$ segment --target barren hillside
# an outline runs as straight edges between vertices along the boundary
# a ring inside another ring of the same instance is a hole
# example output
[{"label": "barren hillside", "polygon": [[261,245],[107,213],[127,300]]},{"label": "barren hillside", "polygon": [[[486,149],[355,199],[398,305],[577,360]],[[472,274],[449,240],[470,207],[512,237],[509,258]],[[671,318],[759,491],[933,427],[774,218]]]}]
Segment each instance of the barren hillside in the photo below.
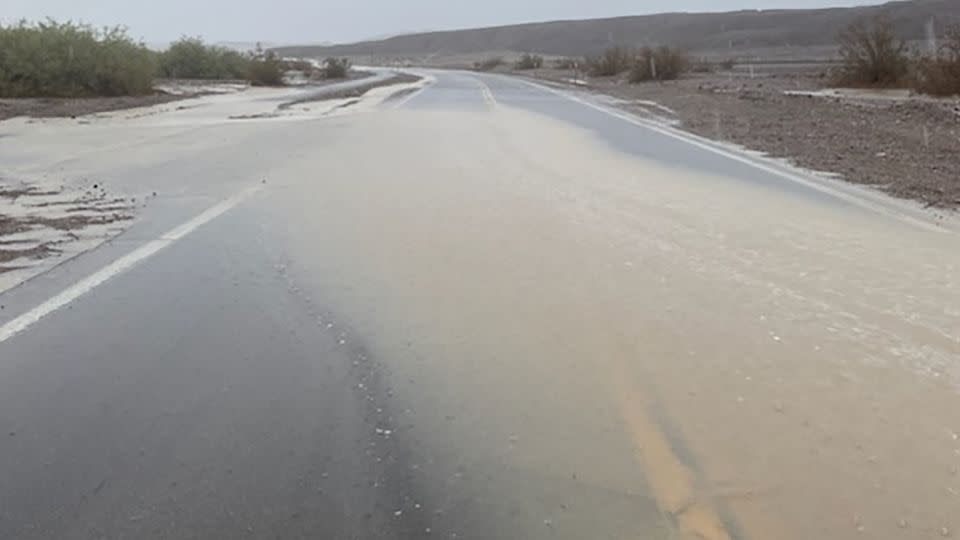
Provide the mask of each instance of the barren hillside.
[{"label": "barren hillside", "polygon": [[433,32],[400,36],[382,40],[331,46],[286,47],[278,49],[282,54],[302,56],[396,56],[457,55],[481,53],[487,51],[525,51],[551,55],[574,55],[593,54],[613,44],[634,46],[665,44],[681,46],[701,54],[743,55],[761,51],[792,49],[816,55],[829,51],[839,30],[853,20],[884,14],[892,19],[904,38],[912,40],[923,39],[926,23],[932,18],[940,25],[960,20],[960,0],[910,0],[891,2],[882,5],[847,8],[750,11],[719,13],[674,13],[576,21],[559,21],[465,30]]}]

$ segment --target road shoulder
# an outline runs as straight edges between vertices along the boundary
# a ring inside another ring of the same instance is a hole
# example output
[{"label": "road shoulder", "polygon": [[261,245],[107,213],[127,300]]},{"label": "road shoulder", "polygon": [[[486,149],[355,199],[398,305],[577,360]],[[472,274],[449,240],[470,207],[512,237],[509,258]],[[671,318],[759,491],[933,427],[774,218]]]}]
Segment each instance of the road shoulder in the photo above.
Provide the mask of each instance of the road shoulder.
[{"label": "road shoulder", "polygon": [[960,101],[884,95],[859,92],[830,92],[822,90],[823,81],[811,76],[721,74],[697,75],[678,81],[634,85],[608,78],[571,79],[570,75],[546,70],[527,74],[533,80],[606,97],[606,104],[645,118],[678,128],[714,141],[733,144],[769,157],[784,159],[797,166],[856,185],[867,186],[897,198],[915,201],[937,215],[953,214],[960,204],[960,162],[955,158],[960,151]]}]

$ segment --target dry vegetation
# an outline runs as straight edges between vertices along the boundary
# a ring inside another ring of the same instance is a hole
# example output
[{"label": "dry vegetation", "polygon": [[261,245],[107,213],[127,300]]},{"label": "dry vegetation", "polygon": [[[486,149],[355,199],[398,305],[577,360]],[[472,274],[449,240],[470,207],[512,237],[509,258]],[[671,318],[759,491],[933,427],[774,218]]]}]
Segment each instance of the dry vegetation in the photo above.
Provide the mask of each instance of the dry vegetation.
[{"label": "dry vegetation", "polygon": [[960,25],[955,25],[948,30],[945,42],[936,56],[922,58],[919,63],[915,80],[915,88],[919,91],[930,95],[941,96],[960,95]]},{"label": "dry vegetation", "polygon": [[892,23],[887,18],[879,17],[869,21],[857,21],[840,33],[839,41],[842,66],[837,70],[834,83],[843,86],[868,87],[908,87],[917,92],[937,96],[960,95],[960,25],[948,28],[942,45],[936,53],[924,55],[912,55],[906,44],[897,34]]},{"label": "dry vegetation", "polygon": [[484,60],[481,60],[474,63],[474,69],[478,71],[491,71],[495,69],[504,64],[505,64],[505,60],[501,57],[492,57]]},{"label": "dry vegetation", "polygon": [[329,57],[323,61],[323,66],[320,70],[320,77],[324,79],[341,79],[347,77],[351,66],[350,60],[346,58],[339,58]]},{"label": "dry vegetation", "polygon": [[520,70],[528,70],[539,69],[543,67],[544,61],[542,56],[524,53],[515,65],[515,69]]},{"label": "dry vegetation", "polygon": [[662,46],[655,49],[649,47],[645,47],[637,51],[624,47],[612,47],[596,57],[586,57],[584,63],[588,74],[595,77],[610,77],[619,75],[625,72],[629,72],[628,81],[635,83],[653,81],[673,80],[690,70],[692,65],[687,55],[679,49]]},{"label": "dry vegetation", "polygon": [[591,76],[602,77],[616,76],[630,69],[634,61],[634,55],[627,47],[611,47],[598,56],[585,58],[584,63],[587,71]]},{"label": "dry vegetation", "polygon": [[[871,19],[855,21],[841,31],[838,36],[839,67],[833,70],[831,83],[838,86],[865,88],[909,88],[919,93],[940,96],[960,95],[960,25],[949,27],[936,54],[921,55],[912,52],[904,40],[899,37],[894,24],[887,18],[879,16]],[[585,58],[583,62],[586,73],[593,77],[614,77],[629,72],[627,80],[632,83],[675,80],[689,72],[709,73],[717,69],[728,71],[734,67],[734,61],[730,59],[712,62],[704,61],[693,62],[685,51],[664,45],[656,48],[646,47],[636,50],[623,46],[608,48],[599,55]],[[578,63],[563,57],[554,64],[557,69],[577,69]],[[524,63],[526,56],[520,60],[525,69],[537,69]]]},{"label": "dry vegetation", "polygon": [[870,22],[857,21],[842,31],[839,36],[839,50],[842,66],[837,72],[836,83],[843,85],[886,87],[896,86],[903,83],[909,71],[909,61],[906,44],[896,36],[892,23],[887,18],[879,17]]},{"label": "dry vegetation", "polygon": [[684,73],[691,69],[691,63],[687,55],[678,49],[672,49],[666,45],[656,49],[644,48],[635,57],[629,80],[635,83],[651,81],[676,80]]}]

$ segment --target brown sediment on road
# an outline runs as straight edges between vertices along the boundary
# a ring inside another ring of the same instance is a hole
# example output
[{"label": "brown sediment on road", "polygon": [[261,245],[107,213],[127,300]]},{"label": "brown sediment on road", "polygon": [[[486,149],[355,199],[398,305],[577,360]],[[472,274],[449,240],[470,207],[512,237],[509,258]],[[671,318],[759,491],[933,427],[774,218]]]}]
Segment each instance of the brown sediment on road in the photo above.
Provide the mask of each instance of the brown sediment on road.
[{"label": "brown sediment on road", "polygon": [[0,213],[0,240],[3,236],[23,231],[29,227],[22,219],[17,219]]},{"label": "brown sediment on road", "polygon": [[7,263],[19,259],[40,259],[48,257],[59,251],[46,244],[42,244],[28,249],[18,250],[12,250],[0,248],[0,263]]},{"label": "brown sediment on road", "polygon": [[17,199],[24,196],[56,195],[60,191],[52,190],[42,190],[35,186],[26,186],[8,187],[0,184],[0,197],[11,199]]},{"label": "brown sediment on road", "polygon": [[[732,142],[773,157],[785,158],[804,168],[836,174],[846,181],[874,187],[896,197],[915,200],[930,208],[954,209],[960,206],[960,100],[918,98],[876,99],[867,94],[834,95],[818,93],[824,88],[826,79],[807,73],[755,74],[737,73],[694,74],[682,80],[657,83],[630,84],[615,78],[588,78],[585,85],[574,86],[622,99],[617,105],[639,115],[679,122],[681,128],[710,139]],[[570,71],[542,70],[532,74],[536,78],[570,84]]]},{"label": "brown sediment on road", "polygon": [[47,259],[53,260],[76,245],[109,235],[109,230],[114,229],[133,219],[134,200],[109,195],[99,186],[82,190],[68,190],[63,187],[6,181],[0,178],[0,263],[4,263],[0,270],[4,274],[34,266]]},{"label": "brown sediment on road", "polygon": [[[291,214],[308,217],[286,237],[284,249],[302,254],[297,278],[316,281],[344,317],[354,322],[395,375],[396,391],[412,409],[410,437],[441,452],[436,467],[483,481],[469,484],[471,499],[523,508],[524,538],[671,538],[640,533],[648,517],[637,510],[648,501],[689,537],[796,540],[937,538],[960,527],[956,510],[960,446],[955,412],[960,405],[958,258],[953,234],[918,229],[882,215],[754,187],[734,179],[621,154],[588,131],[503,104],[488,114],[396,110],[354,118],[340,137],[313,157],[325,163],[325,179],[305,192],[279,194],[278,221]],[[311,173],[314,165],[290,163],[276,174],[294,179]],[[556,480],[553,499],[539,492],[544,478]],[[598,504],[600,493],[614,494],[626,505]],[[548,503],[559,499],[568,509],[553,516]],[[396,182],[395,168],[404,167],[404,182]],[[418,137],[405,136],[414,118]],[[382,159],[364,159],[374,147]]]}]

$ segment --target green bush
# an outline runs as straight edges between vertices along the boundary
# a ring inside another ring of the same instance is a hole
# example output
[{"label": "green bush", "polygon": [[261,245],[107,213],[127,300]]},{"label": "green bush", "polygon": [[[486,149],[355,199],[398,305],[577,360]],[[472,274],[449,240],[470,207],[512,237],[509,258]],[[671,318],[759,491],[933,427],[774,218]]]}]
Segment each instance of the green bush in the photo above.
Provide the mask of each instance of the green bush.
[{"label": "green bush", "polygon": [[855,22],[842,31],[839,37],[840,53],[842,65],[837,74],[837,83],[849,85],[882,87],[897,86],[903,82],[909,70],[906,44],[896,36],[892,23],[882,16],[874,19],[869,23],[862,21]]},{"label": "green bush", "polygon": [[166,78],[193,79],[242,79],[246,78],[250,69],[250,59],[238,52],[222,47],[206,45],[199,37],[183,37],[171,45],[166,51],[160,53],[159,62],[159,75]]},{"label": "green bush", "polygon": [[544,60],[542,56],[525,53],[521,57],[515,64],[515,68],[519,70],[530,70],[543,68]]},{"label": "green bush", "polygon": [[585,64],[590,75],[599,77],[606,76],[613,76],[618,75],[630,69],[633,62],[633,56],[628,49],[621,47],[614,47],[604,51],[600,56],[586,59]]},{"label": "green bush", "polygon": [[921,59],[918,65],[916,79],[914,85],[915,89],[919,92],[937,96],[945,96],[960,95],[960,25],[955,25],[948,30],[945,42],[938,52],[936,56]]},{"label": "green bush", "polygon": [[331,57],[324,60],[320,73],[321,77],[325,79],[341,79],[347,77],[351,66],[350,60],[346,58],[335,58]]},{"label": "green bush", "polygon": [[631,68],[629,80],[634,83],[657,80],[657,81],[674,80],[678,78],[684,73],[690,70],[691,64],[686,54],[678,49],[672,49],[666,46],[662,46],[656,49],[648,48],[642,49],[636,57]]},{"label": "green bush", "polygon": [[248,72],[247,77],[253,86],[284,86],[283,76],[284,74],[283,63],[272,50],[264,53],[259,47],[257,51],[249,61]]},{"label": "green bush", "polygon": [[0,97],[75,97],[140,95],[150,93],[156,68],[154,55],[142,44],[133,41],[121,27],[97,30],[85,25],[48,21],[34,24],[22,22],[12,26],[0,26]]},{"label": "green bush", "polygon": [[306,60],[298,60],[281,60],[281,68],[285,71],[299,71],[305,74],[310,75],[316,70],[313,64]]},{"label": "green bush", "polygon": [[478,71],[490,71],[502,65],[504,62],[503,58],[499,57],[493,57],[485,60],[479,61],[474,63],[474,69]]}]

